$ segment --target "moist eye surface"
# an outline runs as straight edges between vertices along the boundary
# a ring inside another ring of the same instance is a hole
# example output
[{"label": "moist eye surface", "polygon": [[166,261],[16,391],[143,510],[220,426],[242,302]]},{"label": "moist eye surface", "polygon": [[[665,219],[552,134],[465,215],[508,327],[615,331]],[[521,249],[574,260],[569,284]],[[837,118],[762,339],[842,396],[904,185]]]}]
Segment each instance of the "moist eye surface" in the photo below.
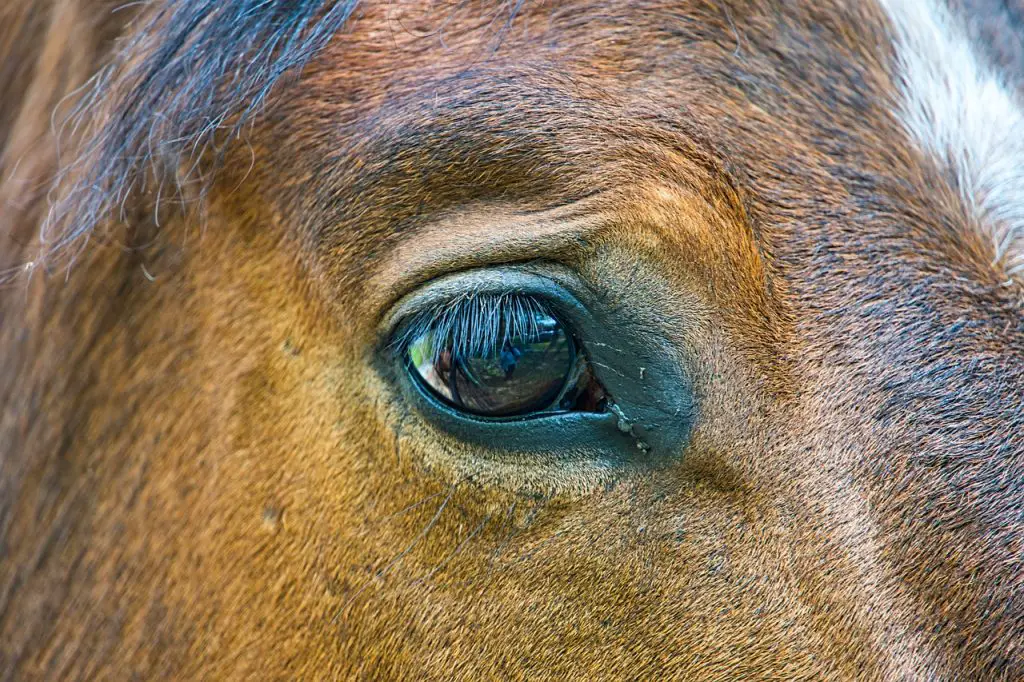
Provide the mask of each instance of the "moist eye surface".
[{"label": "moist eye surface", "polygon": [[480,294],[461,298],[441,308],[420,314],[408,328],[404,352],[408,370],[432,395],[456,410],[484,417],[511,417],[543,412],[599,409],[603,394],[592,379],[584,358],[570,332],[542,301],[527,295],[510,294],[504,295]]}]

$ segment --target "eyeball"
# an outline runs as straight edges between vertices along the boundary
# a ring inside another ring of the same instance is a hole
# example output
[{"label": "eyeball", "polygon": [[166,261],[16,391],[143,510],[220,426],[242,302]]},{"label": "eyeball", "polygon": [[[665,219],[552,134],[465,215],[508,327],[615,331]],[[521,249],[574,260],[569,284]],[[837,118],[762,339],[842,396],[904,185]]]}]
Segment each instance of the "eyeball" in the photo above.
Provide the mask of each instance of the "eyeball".
[{"label": "eyeball", "polygon": [[514,296],[490,300],[469,300],[449,309],[432,322],[420,325],[406,346],[405,355],[408,368],[417,381],[442,402],[457,410],[484,417],[511,417],[549,411],[569,411],[578,408],[582,394],[587,394],[587,405],[601,400],[592,394],[597,387],[570,333],[560,321],[539,302]]}]

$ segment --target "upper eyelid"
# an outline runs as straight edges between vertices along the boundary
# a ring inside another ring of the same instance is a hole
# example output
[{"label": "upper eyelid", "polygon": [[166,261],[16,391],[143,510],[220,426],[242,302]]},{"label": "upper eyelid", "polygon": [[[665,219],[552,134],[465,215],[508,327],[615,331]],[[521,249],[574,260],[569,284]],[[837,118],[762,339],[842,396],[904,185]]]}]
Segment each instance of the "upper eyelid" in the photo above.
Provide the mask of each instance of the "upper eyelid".
[{"label": "upper eyelid", "polygon": [[371,277],[367,292],[379,323],[384,325],[390,316],[387,311],[393,310],[412,294],[439,279],[481,270],[523,266],[539,263],[565,265],[575,260],[582,245],[612,224],[602,202],[595,197],[541,211],[525,213],[508,207],[501,209],[472,208],[451,216],[443,217],[420,228],[414,237],[399,243]]},{"label": "upper eyelid", "polygon": [[[506,294],[513,292],[543,299],[555,313],[565,312],[569,308],[581,306],[573,293],[576,289],[589,293],[584,285],[566,268],[555,263],[533,262],[532,266],[542,267],[552,272],[541,274],[528,269],[521,264],[476,269],[448,274],[429,282],[397,301],[378,324],[377,335],[382,347],[392,346],[396,336],[416,315],[434,310],[461,299],[483,294]],[[560,320],[565,321],[565,315],[558,315]]]}]

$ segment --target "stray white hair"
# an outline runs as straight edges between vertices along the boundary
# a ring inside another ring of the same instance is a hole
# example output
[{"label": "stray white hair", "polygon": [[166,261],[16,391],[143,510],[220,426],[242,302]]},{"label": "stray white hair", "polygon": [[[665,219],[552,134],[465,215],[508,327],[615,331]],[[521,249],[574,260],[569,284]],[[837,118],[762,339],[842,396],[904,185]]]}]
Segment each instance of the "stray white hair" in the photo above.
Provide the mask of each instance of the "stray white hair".
[{"label": "stray white hair", "polygon": [[989,60],[978,54],[968,38],[964,25],[942,0],[879,0],[895,30],[897,71],[902,98],[898,114],[909,134],[953,174],[968,213],[993,244],[993,264],[1011,279],[1024,280],[1024,111],[1017,95]]}]

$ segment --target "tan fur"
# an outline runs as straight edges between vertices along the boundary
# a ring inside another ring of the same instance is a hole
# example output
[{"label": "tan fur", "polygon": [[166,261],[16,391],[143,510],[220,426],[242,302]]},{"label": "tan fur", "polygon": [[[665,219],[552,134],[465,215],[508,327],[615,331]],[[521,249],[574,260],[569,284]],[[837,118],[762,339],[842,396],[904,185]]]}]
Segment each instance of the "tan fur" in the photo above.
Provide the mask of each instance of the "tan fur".
[{"label": "tan fur", "polygon": [[[231,152],[203,207],[152,225],[153,207],[143,198],[128,206],[129,229],[110,224],[52,275],[33,268],[0,294],[0,669],[8,679],[467,679],[1017,679],[1024,675],[1022,420],[1024,342],[1019,289],[1004,286],[974,231],[956,228],[964,215],[955,186],[912,143],[890,111],[896,91],[885,17],[872,3],[669,2],[527,4],[498,45],[490,8],[458,2],[432,9],[370,2],[304,73],[275,91],[269,107]],[[476,267],[524,261],[570,273],[668,347],[692,377],[699,411],[690,441],[655,464],[600,468],[583,461],[513,462],[443,434],[406,406],[378,360],[381,328],[397,300],[433,278]],[[0,56],[36,65],[1,72],[0,128],[5,266],[33,261],[48,203],[39,188],[58,169],[48,112],[111,55],[109,36],[131,27],[101,1],[19,2],[0,12]],[[82,144],[70,130],[66,154]]]}]

